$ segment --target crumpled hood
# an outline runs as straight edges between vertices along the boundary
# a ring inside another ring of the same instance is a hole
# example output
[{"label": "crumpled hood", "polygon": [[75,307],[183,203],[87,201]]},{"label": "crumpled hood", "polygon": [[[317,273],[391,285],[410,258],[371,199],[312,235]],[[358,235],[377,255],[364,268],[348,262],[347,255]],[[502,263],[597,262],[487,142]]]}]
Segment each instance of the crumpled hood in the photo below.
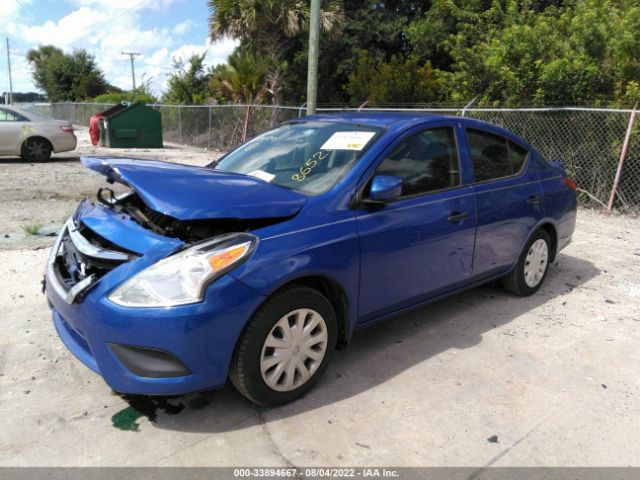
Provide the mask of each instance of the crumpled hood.
[{"label": "crumpled hood", "polygon": [[80,157],[83,165],[106,176],[108,181],[121,183],[128,186],[136,192],[149,208],[180,220],[197,220],[223,218],[251,219],[285,217],[295,215],[307,201],[305,196],[285,188],[270,184],[260,179],[244,175],[224,172],[206,168],[189,166],[159,161],[117,158]]}]

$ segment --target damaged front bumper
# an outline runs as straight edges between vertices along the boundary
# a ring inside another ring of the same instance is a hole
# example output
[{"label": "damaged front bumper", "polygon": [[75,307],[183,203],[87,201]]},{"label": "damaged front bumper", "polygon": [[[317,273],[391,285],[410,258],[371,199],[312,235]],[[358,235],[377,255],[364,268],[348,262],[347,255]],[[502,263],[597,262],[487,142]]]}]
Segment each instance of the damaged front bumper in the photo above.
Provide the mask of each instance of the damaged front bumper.
[{"label": "damaged front bumper", "polygon": [[44,286],[52,289],[69,304],[75,303],[85,291],[89,289],[97,280],[97,274],[85,275],[82,269],[86,267],[84,261],[79,259],[81,270],[77,273],[82,277],[71,285],[63,279],[61,270],[59,266],[67,262],[65,247],[65,240],[71,243],[76,251],[66,254],[75,256],[80,255],[84,258],[96,259],[99,261],[119,263],[131,260],[131,256],[123,252],[108,250],[92,244],[79,232],[73,218],[69,218],[59,234],[52,248],[47,262]]},{"label": "damaged front bumper", "polygon": [[[80,227],[85,228],[97,217],[101,217],[102,236],[124,221],[104,208],[88,210],[88,217],[67,222],[53,246],[47,264],[45,278],[46,295],[51,308],[55,327],[63,343],[82,363],[101,375],[112,389],[124,393],[162,395],[171,395],[216,388],[224,385],[236,342],[245,324],[264,297],[229,275],[224,275],[209,286],[202,303],[166,308],[125,308],[108,301],[109,294],[132,275],[156,261],[176,246],[171,243],[151,250],[149,254],[131,254],[97,245],[82,235]],[[71,272],[65,263],[77,258],[102,265],[114,265],[105,273],[82,276],[82,265]]]}]

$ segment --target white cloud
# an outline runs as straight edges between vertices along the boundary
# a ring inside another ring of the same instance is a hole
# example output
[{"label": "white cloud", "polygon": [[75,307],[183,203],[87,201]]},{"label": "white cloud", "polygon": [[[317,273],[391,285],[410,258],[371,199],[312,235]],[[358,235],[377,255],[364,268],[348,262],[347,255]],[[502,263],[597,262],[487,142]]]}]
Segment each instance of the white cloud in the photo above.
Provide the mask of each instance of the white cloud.
[{"label": "white cloud", "polygon": [[20,12],[23,7],[28,7],[31,2],[31,0],[12,0],[0,0],[0,35],[8,34],[13,35],[16,30],[16,22],[20,17]]},{"label": "white cloud", "polygon": [[184,21],[179,23],[173,27],[172,32],[177,35],[183,35],[189,31],[195,24],[195,22],[191,20],[186,20]]},{"label": "white cloud", "polygon": [[190,0],[149,0],[145,3],[145,7],[151,8],[156,10],[165,11],[173,5],[178,3],[182,3]]},{"label": "white cloud", "polygon": [[143,57],[145,63],[150,66],[160,67],[165,65],[168,57],[168,48],[164,47],[154,52],[154,53],[149,56]]},{"label": "white cloud", "polygon": [[43,24],[38,26],[33,26],[21,25],[20,32],[22,40],[28,43],[37,44],[47,44],[52,43],[61,48],[65,49],[87,36],[92,32],[104,21],[102,17],[102,12],[88,7],[84,6],[62,18],[57,23],[49,20]]},{"label": "white cloud", "polygon": [[93,6],[98,7],[104,10],[121,10],[125,9],[130,10],[134,10],[146,8],[161,10],[166,10],[174,4],[183,2],[185,0],[72,0],[72,3],[78,6]]},{"label": "white cloud", "polygon": [[[26,59],[25,55],[17,55],[13,52],[11,59],[13,89],[13,91],[36,91],[37,89],[33,86],[30,67]],[[6,82],[2,81],[0,84],[0,92],[8,90],[9,85],[8,78]],[[0,78],[4,79],[4,74]]]},{"label": "white cloud", "polygon": [[[75,48],[83,48],[93,55],[109,82],[121,88],[127,89],[131,88],[131,74],[129,58],[121,51],[130,51],[142,53],[135,60],[136,81],[139,85],[142,75],[153,79],[152,86],[156,94],[165,87],[167,74],[171,72],[173,58],[188,58],[195,53],[206,53],[205,65],[214,65],[225,62],[238,43],[234,40],[224,39],[211,45],[206,38],[202,43],[181,43],[179,39],[187,35],[196,24],[193,20],[186,20],[171,27],[145,29],[141,27],[141,18],[147,8],[167,10],[170,6],[187,0],[67,0],[76,7],[66,15],[54,21],[48,20],[40,24],[30,24],[21,10],[21,6],[29,4],[32,0],[0,0],[0,27],[17,40],[12,46],[14,69],[14,90],[34,90],[29,66],[24,57],[28,49],[47,44],[52,44],[68,52]],[[3,86],[3,76],[0,76],[0,92]]]},{"label": "white cloud", "polygon": [[192,55],[205,53],[205,66],[213,66],[221,63],[225,63],[229,55],[239,43],[235,40],[227,39],[211,44],[206,38],[202,44],[184,44],[172,50],[166,47],[161,48],[148,55],[143,56],[141,60],[148,78],[152,78],[152,87],[155,92],[159,92],[165,89],[167,76],[171,73],[174,59],[188,60]]},{"label": "white cloud", "polygon": [[214,65],[226,63],[228,57],[235,49],[239,45],[239,41],[227,38],[225,38],[217,42],[208,44],[206,62],[209,65]]},{"label": "white cloud", "polygon": [[24,14],[23,9],[29,7],[31,0],[0,0],[0,54],[3,60],[0,69],[0,92],[9,91],[9,80],[4,62],[6,58],[5,36],[10,38],[10,51],[12,75],[12,79],[14,91],[23,90],[35,90],[32,84],[30,69],[25,57],[26,52],[14,39],[19,27],[17,20]]},{"label": "white cloud", "polygon": [[2,0],[0,3],[0,20],[14,15],[21,9],[21,4],[16,0]]},{"label": "white cloud", "polygon": [[185,44],[176,49],[171,53],[170,58],[187,60],[191,55],[205,53],[205,65],[216,65],[221,63],[225,63],[228,57],[233,51],[239,43],[237,40],[226,38],[212,44],[207,39],[201,44]]},{"label": "white cloud", "polygon": [[13,35],[17,32],[17,28],[15,23],[14,22],[10,22],[6,25],[5,30],[9,35]]}]

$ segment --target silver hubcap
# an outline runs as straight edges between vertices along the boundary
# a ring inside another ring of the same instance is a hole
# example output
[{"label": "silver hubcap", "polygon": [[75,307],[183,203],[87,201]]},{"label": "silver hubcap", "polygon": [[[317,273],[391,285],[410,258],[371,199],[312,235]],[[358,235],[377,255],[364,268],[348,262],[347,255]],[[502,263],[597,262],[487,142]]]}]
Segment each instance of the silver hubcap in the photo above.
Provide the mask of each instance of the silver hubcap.
[{"label": "silver hubcap", "polygon": [[546,269],[548,260],[548,249],[547,242],[542,239],[537,239],[531,246],[525,259],[524,271],[525,281],[529,287],[534,287],[538,285],[542,279]]},{"label": "silver hubcap", "polygon": [[38,158],[44,155],[45,151],[45,146],[40,142],[33,142],[29,144],[28,145],[28,150],[31,156],[38,157]]},{"label": "silver hubcap", "polygon": [[327,348],[327,326],[322,316],[316,311],[309,309],[297,309],[282,317],[274,326],[267,337],[262,349],[260,365],[263,380],[271,388],[277,391],[291,391],[305,384],[314,374],[322,362]]}]

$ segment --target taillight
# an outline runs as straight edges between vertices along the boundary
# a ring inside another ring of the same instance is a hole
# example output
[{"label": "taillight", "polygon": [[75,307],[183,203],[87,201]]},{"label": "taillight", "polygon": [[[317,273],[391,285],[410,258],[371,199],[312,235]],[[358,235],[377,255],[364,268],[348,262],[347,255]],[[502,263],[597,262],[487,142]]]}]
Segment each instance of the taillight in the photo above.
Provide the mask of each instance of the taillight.
[{"label": "taillight", "polygon": [[577,187],[577,183],[572,179],[567,177],[563,177],[562,179],[563,183],[573,190],[574,191],[576,191]]},{"label": "taillight", "polygon": [[59,126],[60,130],[66,133],[74,133],[74,129],[73,126]]}]

